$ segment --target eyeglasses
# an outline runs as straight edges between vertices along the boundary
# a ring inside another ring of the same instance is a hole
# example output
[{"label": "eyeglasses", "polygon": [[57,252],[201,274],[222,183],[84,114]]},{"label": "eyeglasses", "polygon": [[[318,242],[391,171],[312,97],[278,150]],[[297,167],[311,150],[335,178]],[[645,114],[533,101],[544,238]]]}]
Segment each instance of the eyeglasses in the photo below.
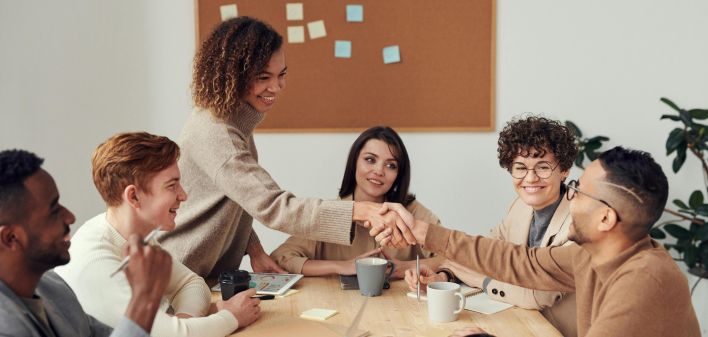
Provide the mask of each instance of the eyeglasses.
[{"label": "eyeglasses", "polygon": [[573,199],[577,193],[583,194],[588,197],[603,204],[613,210],[617,215],[617,221],[620,221],[620,216],[616,209],[612,207],[609,203],[603,200],[593,196],[587,193],[582,191],[578,188],[579,184],[578,180],[572,180],[567,184],[566,197],[569,201]]},{"label": "eyeglasses", "polygon": [[535,175],[541,179],[545,179],[549,178],[554,170],[558,167],[559,163],[552,167],[550,162],[540,162],[531,169],[529,169],[525,166],[521,165],[516,165],[512,166],[510,172],[513,178],[520,179],[524,179],[527,175],[529,171],[534,171]]}]

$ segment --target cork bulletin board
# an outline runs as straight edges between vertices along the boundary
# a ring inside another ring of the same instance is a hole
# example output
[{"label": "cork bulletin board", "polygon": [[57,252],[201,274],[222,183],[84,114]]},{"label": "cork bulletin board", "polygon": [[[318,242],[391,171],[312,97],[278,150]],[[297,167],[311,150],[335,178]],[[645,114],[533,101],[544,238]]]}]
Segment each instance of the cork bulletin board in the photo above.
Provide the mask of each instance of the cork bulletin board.
[{"label": "cork bulletin board", "polygon": [[[258,130],[283,132],[346,131],[360,130],[375,125],[389,125],[400,131],[489,131],[494,129],[495,0],[489,0],[255,0],[195,0],[197,39],[198,45],[221,20],[222,6],[236,5],[238,15],[255,17],[268,23],[283,36],[288,69],[287,86]],[[304,43],[288,43],[288,26],[303,26],[305,35]],[[290,3],[302,3],[302,20],[287,20],[285,6]],[[388,46],[399,46],[400,62],[384,64],[383,49]],[[363,22],[347,22],[347,5],[362,5]],[[350,58],[335,58],[335,44],[337,40],[351,42]],[[326,36],[310,39],[308,22],[324,21]]]}]

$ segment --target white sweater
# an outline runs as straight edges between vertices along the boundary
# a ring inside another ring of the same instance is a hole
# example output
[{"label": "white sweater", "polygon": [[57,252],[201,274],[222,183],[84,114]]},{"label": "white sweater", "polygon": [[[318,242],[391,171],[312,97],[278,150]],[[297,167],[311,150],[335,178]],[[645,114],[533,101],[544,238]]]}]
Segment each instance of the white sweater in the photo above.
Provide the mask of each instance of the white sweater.
[{"label": "white sweater", "polygon": [[[123,248],[127,241],[106,221],[106,214],[102,213],[86,222],[72,238],[70,250],[71,260],[69,264],[54,269],[73,289],[86,312],[104,323],[114,327],[123,316],[131,297],[131,288],[123,272],[119,273],[112,278],[108,276],[117,269],[123,258]],[[166,289],[161,306],[157,313],[151,332],[151,336],[209,336],[220,337],[228,335],[238,328],[238,321],[229,311],[223,310],[203,318],[210,306],[211,294],[204,280],[175,259],[173,259],[172,271],[169,284]],[[166,313],[170,306],[175,313],[184,313],[194,316],[184,320]]]}]

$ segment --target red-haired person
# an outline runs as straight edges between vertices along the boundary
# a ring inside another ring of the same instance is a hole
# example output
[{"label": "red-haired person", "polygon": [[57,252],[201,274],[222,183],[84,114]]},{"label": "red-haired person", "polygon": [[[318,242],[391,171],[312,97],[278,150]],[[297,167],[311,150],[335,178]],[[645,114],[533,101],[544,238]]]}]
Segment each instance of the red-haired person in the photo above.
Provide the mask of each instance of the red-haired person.
[{"label": "red-haired person", "polygon": [[[113,277],[109,276],[121,263],[121,252],[129,236],[136,233],[144,237],[157,228],[166,231],[175,229],[175,217],[182,202],[188,198],[180,183],[180,173],[177,163],[180,154],[179,147],[168,138],[144,133],[124,133],[115,135],[99,146],[94,153],[92,161],[93,179],[96,187],[106,204],[107,210],[84,223],[75,234],[70,251],[75,258],[67,265],[57,269],[57,273],[71,286],[85,310],[95,317],[112,326],[116,324],[129,299],[130,292],[125,277],[119,274]],[[204,280],[175,259],[163,300],[163,304],[159,309],[151,332],[151,336],[208,336],[219,337],[229,335],[238,328],[247,326],[257,319],[260,313],[259,300],[249,298],[256,293],[254,289],[239,293],[227,301],[217,301],[215,313],[210,314],[211,292]]]}]

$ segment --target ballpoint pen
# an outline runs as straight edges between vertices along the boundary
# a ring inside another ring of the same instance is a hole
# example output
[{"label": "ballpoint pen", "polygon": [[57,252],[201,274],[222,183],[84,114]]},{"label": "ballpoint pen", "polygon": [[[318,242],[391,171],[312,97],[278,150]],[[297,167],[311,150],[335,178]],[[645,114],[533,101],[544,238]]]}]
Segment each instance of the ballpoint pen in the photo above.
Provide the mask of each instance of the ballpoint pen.
[{"label": "ballpoint pen", "polygon": [[[122,261],[117,270],[110,274],[110,278],[114,276],[125,268],[130,260],[130,256],[126,256]],[[143,245],[147,245],[151,239],[152,240],[159,232],[160,228],[158,227],[151,232],[145,237],[143,241]]]},{"label": "ballpoint pen", "polygon": [[416,254],[416,271],[417,279],[416,286],[417,284],[416,294],[417,300],[419,303],[420,299],[420,267],[419,256],[420,255]]}]

